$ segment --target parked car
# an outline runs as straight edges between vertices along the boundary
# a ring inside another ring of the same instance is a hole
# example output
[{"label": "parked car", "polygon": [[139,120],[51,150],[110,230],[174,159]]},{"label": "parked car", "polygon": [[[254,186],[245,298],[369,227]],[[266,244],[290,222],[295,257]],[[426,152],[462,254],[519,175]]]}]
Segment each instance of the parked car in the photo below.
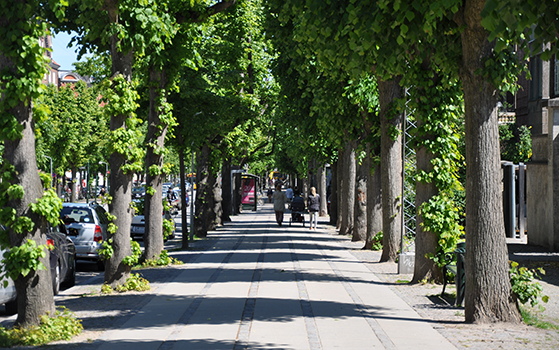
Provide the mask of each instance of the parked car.
[{"label": "parked car", "polygon": [[50,246],[50,267],[53,286],[53,290],[54,296],[58,294],[61,286],[70,287],[75,286],[76,268],[76,248],[73,242],[67,235],[67,228],[62,224],[57,227],[49,227],[49,230],[47,234],[47,245]]},{"label": "parked car", "polygon": [[[63,224],[58,227],[48,227],[47,238],[47,245],[50,248],[49,257],[50,268],[54,295],[58,294],[61,286],[71,287],[75,285],[76,267],[75,261],[76,253],[76,249],[73,243],[65,234],[66,229]],[[8,277],[4,277],[0,282],[0,304],[5,304],[6,313],[10,315],[17,313],[17,296],[15,286],[13,280]],[[0,251],[0,262],[2,271],[4,267],[1,261],[6,250]],[[7,287],[4,287],[4,279],[8,282]],[[0,230],[6,229],[0,225]]]},{"label": "parked car", "polygon": [[[143,239],[145,232],[145,215],[137,215],[132,218],[131,229],[130,234],[133,239],[137,239],[139,238]],[[168,219],[172,220],[173,224],[173,230],[170,236],[165,239],[173,239],[175,236],[176,224],[169,214],[164,215],[164,219]]]},{"label": "parked car", "polygon": [[[189,193],[187,188],[187,191],[185,193],[185,201],[187,208],[189,205]],[[176,186],[178,187],[173,188],[173,189],[177,194],[178,197],[181,198],[181,192],[180,187]],[[188,186],[187,187],[188,189]]]},{"label": "parked car", "polygon": [[139,199],[144,198],[146,193],[145,188],[146,187],[134,187],[132,190],[132,199]]},{"label": "parked car", "polygon": [[[17,313],[17,296],[15,287],[14,283],[12,279],[8,277],[5,277],[0,280],[0,304],[5,304],[6,315],[13,315]],[[0,268],[3,272],[4,268],[4,264],[2,262],[4,254],[7,250],[0,250]],[[7,281],[7,285],[8,286],[4,287],[4,281]],[[0,226],[0,230],[4,230],[4,228]]]},{"label": "parked car", "polygon": [[99,270],[104,270],[104,264],[98,253],[98,249],[100,248],[103,241],[107,239],[107,230],[109,222],[104,208],[100,205],[96,203],[63,203],[63,208],[60,214],[60,218],[66,226],[67,234],[74,244],[76,249],[76,258],[79,260],[88,260],[97,262]]}]

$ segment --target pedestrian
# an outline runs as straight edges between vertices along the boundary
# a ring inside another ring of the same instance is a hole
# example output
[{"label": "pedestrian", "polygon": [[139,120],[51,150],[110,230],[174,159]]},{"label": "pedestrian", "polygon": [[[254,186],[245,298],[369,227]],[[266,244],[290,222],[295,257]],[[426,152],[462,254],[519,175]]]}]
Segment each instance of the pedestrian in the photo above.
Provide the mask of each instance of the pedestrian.
[{"label": "pedestrian", "polygon": [[293,200],[294,192],[290,185],[288,185],[288,188],[287,188],[285,193],[289,203],[290,202]]},{"label": "pedestrian", "polygon": [[270,185],[268,188],[267,194],[269,201],[269,203],[272,203],[272,199],[273,191]]},{"label": "pedestrian", "polygon": [[285,208],[285,205],[288,200],[286,195],[285,193],[281,191],[281,185],[276,186],[276,190],[273,194],[274,209],[276,217],[276,221],[280,227],[282,225]]},{"label": "pedestrian", "polygon": [[320,197],[321,196],[316,193],[316,189],[315,187],[311,187],[311,193],[308,198],[307,201],[307,209],[309,210],[310,218],[310,230],[316,230],[317,226],[317,214],[320,208]]}]

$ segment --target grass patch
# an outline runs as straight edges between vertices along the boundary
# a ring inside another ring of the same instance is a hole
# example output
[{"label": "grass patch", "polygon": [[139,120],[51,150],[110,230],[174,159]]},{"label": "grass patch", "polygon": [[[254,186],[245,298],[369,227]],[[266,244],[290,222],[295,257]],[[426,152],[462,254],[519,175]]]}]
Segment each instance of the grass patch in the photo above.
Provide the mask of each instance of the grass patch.
[{"label": "grass patch", "polygon": [[56,311],[55,317],[49,317],[49,315],[42,315],[39,326],[33,326],[25,328],[19,328],[15,327],[10,329],[0,328],[0,347],[27,346],[37,346],[60,340],[69,340],[83,331],[83,327],[80,320],[76,319],[72,313],[62,306],[61,309]]},{"label": "grass patch", "polygon": [[410,280],[403,280],[400,279],[396,280],[396,283],[399,284],[405,284],[410,283]]},{"label": "grass patch", "polygon": [[535,312],[532,312],[526,308],[521,306],[520,309],[522,317],[523,320],[525,324],[539,328],[548,330],[551,329],[555,330],[559,330],[559,325],[549,322],[541,320]]}]

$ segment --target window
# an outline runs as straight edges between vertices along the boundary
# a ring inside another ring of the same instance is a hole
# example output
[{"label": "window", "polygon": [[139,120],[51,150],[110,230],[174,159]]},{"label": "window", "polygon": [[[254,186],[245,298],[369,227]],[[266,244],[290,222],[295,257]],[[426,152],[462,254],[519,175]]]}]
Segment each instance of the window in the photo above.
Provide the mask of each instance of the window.
[{"label": "window", "polygon": [[534,100],[542,98],[542,62],[540,57],[536,56],[531,58],[529,63],[531,78],[529,85],[530,93],[530,100]]}]

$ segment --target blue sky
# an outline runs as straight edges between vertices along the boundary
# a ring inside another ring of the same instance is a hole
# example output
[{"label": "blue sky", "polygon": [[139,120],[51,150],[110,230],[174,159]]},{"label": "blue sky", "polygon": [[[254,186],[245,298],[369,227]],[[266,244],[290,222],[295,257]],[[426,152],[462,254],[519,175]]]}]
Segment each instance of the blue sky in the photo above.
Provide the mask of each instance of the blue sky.
[{"label": "blue sky", "polygon": [[53,37],[53,51],[52,53],[54,61],[61,66],[59,70],[73,70],[74,68],[72,64],[77,61],[77,52],[75,52],[79,49],[75,46],[71,48],[66,48],[71,39],[72,35],[65,33],[60,33]]}]

